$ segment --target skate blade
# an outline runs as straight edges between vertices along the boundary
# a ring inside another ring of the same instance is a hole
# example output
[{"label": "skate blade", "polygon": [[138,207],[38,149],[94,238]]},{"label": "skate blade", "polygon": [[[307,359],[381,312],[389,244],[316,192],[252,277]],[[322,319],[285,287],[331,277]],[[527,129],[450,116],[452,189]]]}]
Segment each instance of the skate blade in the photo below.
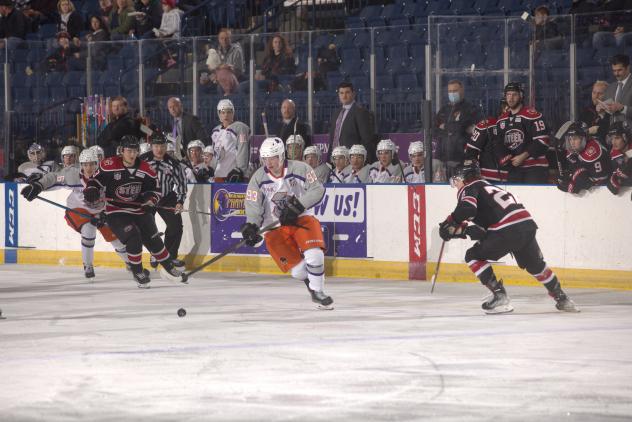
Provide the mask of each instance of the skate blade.
[{"label": "skate blade", "polygon": [[579,307],[575,306],[571,307],[568,307],[560,309],[557,309],[562,312],[573,313],[580,313],[581,311]]},{"label": "skate blade", "polygon": [[499,306],[498,306],[493,309],[483,311],[487,314],[502,314],[509,313],[513,312],[514,308],[512,305],[501,305]]},{"label": "skate blade", "polygon": [[140,289],[149,289],[150,287],[149,283],[141,284],[142,283],[137,283],[137,287]]},{"label": "skate blade", "polygon": [[318,304],[317,307],[317,309],[322,310],[334,310],[334,308],[333,304],[331,305],[326,305]]}]

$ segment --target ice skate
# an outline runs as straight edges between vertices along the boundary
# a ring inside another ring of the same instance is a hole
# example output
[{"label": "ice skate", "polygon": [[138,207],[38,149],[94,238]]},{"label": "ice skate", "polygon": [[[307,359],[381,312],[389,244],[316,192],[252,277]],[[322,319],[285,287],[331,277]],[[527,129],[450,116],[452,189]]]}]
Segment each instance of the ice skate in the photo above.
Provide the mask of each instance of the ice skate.
[{"label": "ice skate", "polygon": [[175,282],[179,282],[185,284],[189,284],[182,276],[182,271],[179,270],[172,265],[169,265],[166,267],[163,265],[159,272],[160,272],[161,278],[168,281]]},{"label": "ice skate", "polygon": [[513,311],[514,309],[510,303],[510,299],[507,294],[502,284],[502,280],[497,282],[497,286],[492,291],[492,296],[482,304],[482,308],[486,314],[496,314],[509,313]]},{"label": "ice skate", "polygon": [[333,299],[322,291],[318,291],[312,290],[309,286],[309,280],[304,280],[304,281],[311,296],[313,302],[317,304],[319,309],[328,310],[333,310]]},{"label": "ice skate", "polygon": [[95,277],[94,267],[91,265],[84,265],[84,273],[86,278],[90,279]]},{"label": "ice skate", "polygon": [[183,271],[184,271],[185,267],[185,263],[183,260],[177,259],[172,259],[171,262],[175,268],[176,267],[178,270]]},{"label": "ice skate", "polygon": [[579,307],[563,292],[561,292],[553,297],[556,302],[556,308],[561,311],[568,312],[572,312],[576,313],[580,311]]},{"label": "ice skate", "polygon": [[150,265],[152,269],[157,270],[159,264],[152,255],[150,258]]},{"label": "ice skate", "polygon": [[149,284],[151,280],[150,279],[150,272],[146,269],[142,269],[142,272],[134,273],[133,274],[135,280],[136,280],[138,288],[146,288],[144,289],[150,288]]}]

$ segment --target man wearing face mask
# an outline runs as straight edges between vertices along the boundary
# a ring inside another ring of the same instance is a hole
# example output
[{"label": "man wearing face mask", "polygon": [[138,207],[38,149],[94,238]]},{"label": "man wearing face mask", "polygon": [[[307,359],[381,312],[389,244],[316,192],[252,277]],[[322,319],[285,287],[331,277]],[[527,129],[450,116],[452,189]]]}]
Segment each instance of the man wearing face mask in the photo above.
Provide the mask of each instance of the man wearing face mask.
[{"label": "man wearing face mask", "polygon": [[452,80],[448,82],[448,103],[440,109],[435,118],[435,136],[439,139],[439,143],[436,158],[441,161],[445,169],[447,177],[451,177],[455,168],[463,162],[464,147],[471,135],[476,122],[480,120],[480,112],[478,108],[466,100],[464,96],[464,87],[461,81],[457,80]]}]

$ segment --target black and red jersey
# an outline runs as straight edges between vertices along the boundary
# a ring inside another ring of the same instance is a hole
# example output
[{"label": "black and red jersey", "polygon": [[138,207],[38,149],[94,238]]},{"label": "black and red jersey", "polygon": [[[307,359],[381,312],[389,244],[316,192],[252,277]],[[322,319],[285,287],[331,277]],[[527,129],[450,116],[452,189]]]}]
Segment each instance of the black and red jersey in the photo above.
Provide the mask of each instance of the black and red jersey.
[{"label": "black and red jersey", "polygon": [[125,167],[122,158],[117,156],[112,156],[101,161],[98,170],[86,185],[96,187],[105,192],[106,200],[106,214],[117,213],[144,214],[140,204],[147,201],[157,203],[161,196],[156,173],[147,162],[137,158],[132,167]]},{"label": "black and red jersey", "polygon": [[507,180],[508,171],[506,167],[504,168],[499,165],[494,154],[494,142],[498,135],[497,128],[497,118],[490,117],[477,123],[468,142],[466,143],[464,155],[464,160],[470,160],[474,159],[478,160],[481,170],[481,175],[484,179],[497,182],[502,182]]},{"label": "black and red jersey", "polygon": [[515,156],[528,152],[528,158],[524,160],[520,167],[524,168],[541,167],[548,167],[548,162],[546,155],[549,148],[549,138],[545,124],[541,114],[535,110],[527,107],[522,107],[516,114],[512,114],[509,110],[500,116],[497,121],[497,128],[498,136],[495,151],[498,161],[501,165],[505,165]]},{"label": "black and red jersey", "polygon": [[537,228],[537,226],[529,213],[522,204],[518,203],[512,194],[484,180],[477,179],[467,184],[458,191],[458,202],[457,206],[451,215],[453,220],[458,223],[468,220],[488,230],[497,231],[512,226],[520,225],[525,228]]},{"label": "black and red jersey", "polygon": [[570,177],[568,191],[576,194],[582,190],[587,189],[595,185],[601,185],[605,184],[611,173],[611,159],[605,150],[597,140],[593,139],[589,139],[585,147],[581,153],[577,153],[568,151],[566,156]]}]

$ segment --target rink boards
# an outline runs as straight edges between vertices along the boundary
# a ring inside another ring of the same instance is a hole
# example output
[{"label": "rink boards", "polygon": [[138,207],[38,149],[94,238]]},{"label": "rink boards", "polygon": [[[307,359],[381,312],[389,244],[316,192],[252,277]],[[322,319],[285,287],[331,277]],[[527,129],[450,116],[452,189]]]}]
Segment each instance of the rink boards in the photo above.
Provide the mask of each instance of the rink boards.
[{"label": "rink boards", "polygon": [[[333,243],[336,252],[345,256],[329,256],[327,260],[328,275],[359,278],[404,279],[427,279],[433,274],[441,243],[438,233],[438,224],[454,209],[457,191],[446,185],[367,185],[361,192],[362,198],[348,186],[329,186],[327,192],[332,201],[341,196],[339,215],[321,209],[327,238],[349,241],[341,231],[351,223],[363,226],[351,239],[362,245],[356,250]],[[614,196],[605,188],[597,188],[581,196],[564,194],[552,186],[509,186],[508,190],[524,204],[534,217],[539,227],[538,239],[546,261],[568,286],[632,289],[632,256],[630,245],[632,230],[629,219],[632,209],[629,190],[620,196]],[[4,204],[0,207],[0,231],[4,237],[0,258],[2,263],[81,265],[80,235],[69,228],[63,218],[64,210],[38,200],[28,203],[19,193],[23,185],[0,184],[0,196]],[[180,252],[190,266],[201,263],[224,246],[211,248],[211,219],[218,217],[192,213],[183,213],[184,231]],[[439,281],[476,281],[462,259],[471,241],[454,240],[446,244]],[[209,267],[209,271],[236,271],[266,273],[279,273],[269,256],[251,252],[226,257]],[[214,204],[210,185],[190,185],[185,209],[218,212],[218,205]],[[513,259],[508,255],[494,268],[510,284],[536,284],[530,276],[516,267]],[[97,266],[123,267],[110,245],[97,235],[95,259]],[[41,194],[48,199],[65,205],[69,190],[59,189]],[[224,242],[239,241],[239,235],[235,229],[229,229]],[[228,218],[244,219],[238,212],[227,213]],[[159,230],[165,231],[162,221],[157,217]],[[345,194],[351,198],[342,207]],[[238,227],[238,219],[230,227]]]}]

